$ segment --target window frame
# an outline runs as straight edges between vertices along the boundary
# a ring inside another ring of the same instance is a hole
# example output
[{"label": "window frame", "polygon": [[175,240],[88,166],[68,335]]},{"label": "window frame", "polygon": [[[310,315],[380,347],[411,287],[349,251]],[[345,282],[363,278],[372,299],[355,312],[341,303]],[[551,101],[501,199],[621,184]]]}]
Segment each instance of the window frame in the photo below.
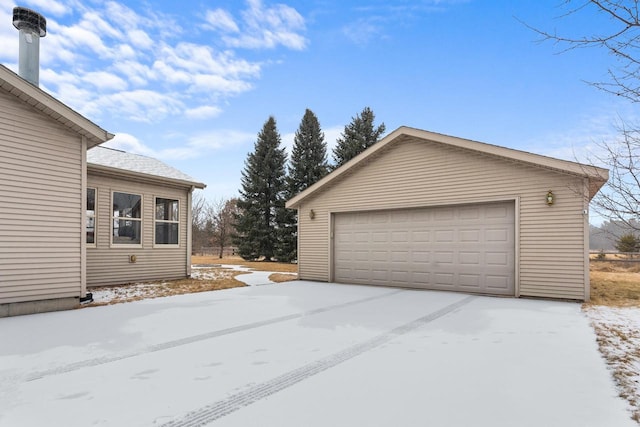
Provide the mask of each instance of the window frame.
[{"label": "window frame", "polygon": [[[141,193],[136,193],[125,190],[117,190],[113,189],[111,192],[110,215],[110,247],[127,248],[143,248],[144,226],[144,195]],[[114,199],[115,193],[127,194],[140,197],[140,218],[126,218],[127,220],[138,221],[140,224],[140,243],[122,243],[114,242],[114,222],[123,218],[114,216]]]},{"label": "window frame", "polygon": [[[98,206],[98,191],[97,187],[92,187],[86,186],[87,195],[86,193],[85,216],[85,244],[87,248],[97,248],[97,228]],[[93,222],[93,242],[87,242],[88,232],[88,227],[87,220],[91,217],[88,213],[88,202],[89,200],[88,193],[91,189],[94,191]]]},{"label": "window frame", "polygon": [[[181,200],[178,198],[172,197],[154,196],[153,211],[153,248],[180,248],[180,238],[181,234],[180,227],[180,210]],[[177,210],[177,220],[163,220],[157,219],[156,215],[156,211],[157,203],[158,199],[162,199],[177,202],[178,205]],[[157,243],[156,226],[158,223],[171,224],[177,224],[177,244],[169,243]]]}]

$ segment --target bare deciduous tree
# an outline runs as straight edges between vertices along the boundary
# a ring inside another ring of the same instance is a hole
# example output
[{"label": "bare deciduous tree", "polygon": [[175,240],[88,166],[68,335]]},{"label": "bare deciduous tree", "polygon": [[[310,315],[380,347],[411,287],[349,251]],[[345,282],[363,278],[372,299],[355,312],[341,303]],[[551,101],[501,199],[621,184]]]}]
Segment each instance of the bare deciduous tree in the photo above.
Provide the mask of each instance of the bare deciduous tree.
[{"label": "bare deciduous tree", "polygon": [[208,240],[206,227],[208,218],[209,204],[200,191],[193,194],[192,201],[192,247],[194,252],[198,252],[198,250],[207,245]]},{"label": "bare deciduous tree", "polygon": [[209,216],[211,223],[211,241],[219,250],[219,258],[223,258],[224,254],[224,248],[231,244],[232,237],[235,232],[235,216],[238,212],[236,197],[229,199],[221,199],[211,204]]},{"label": "bare deciduous tree", "polygon": [[610,169],[609,179],[602,190],[592,199],[592,206],[598,213],[611,220],[622,223],[631,230],[640,230],[638,220],[640,216],[640,129],[622,124],[620,127],[621,139],[613,142],[604,142],[598,143],[602,153],[590,162],[593,163],[606,164]]},{"label": "bare deciduous tree", "polygon": [[[609,81],[599,82],[590,82],[593,86],[613,94],[624,97],[634,102],[640,102],[640,60],[637,56],[640,43],[640,6],[636,0],[566,0],[560,4],[565,10],[561,17],[568,19],[574,15],[594,13],[601,18],[601,25],[596,25],[589,29],[596,33],[591,35],[565,35],[538,28],[525,24],[541,36],[543,41],[548,40],[563,46],[565,51],[582,48],[595,48],[604,49],[616,59],[616,66],[608,68]],[[602,28],[608,28],[608,31],[602,32]]]},{"label": "bare deciduous tree", "polygon": [[[550,40],[565,47],[565,51],[575,49],[592,47],[604,50],[613,56],[616,66],[608,68],[609,81],[589,83],[600,89],[635,102],[640,102],[640,54],[638,50],[640,46],[640,7],[637,0],[566,0],[560,5],[566,10],[561,17],[567,19],[582,14],[595,13],[601,20],[602,25],[594,25],[586,30],[594,34],[571,36],[527,26],[542,36],[542,40]],[[609,180],[592,201],[592,206],[597,212],[613,221],[620,221],[631,229],[638,229],[638,218],[640,218],[640,173],[638,157],[640,153],[640,128],[623,121],[619,128],[621,137],[616,140],[599,142],[601,153],[596,159],[592,159],[591,165],[606,165],[610,170]]]}]

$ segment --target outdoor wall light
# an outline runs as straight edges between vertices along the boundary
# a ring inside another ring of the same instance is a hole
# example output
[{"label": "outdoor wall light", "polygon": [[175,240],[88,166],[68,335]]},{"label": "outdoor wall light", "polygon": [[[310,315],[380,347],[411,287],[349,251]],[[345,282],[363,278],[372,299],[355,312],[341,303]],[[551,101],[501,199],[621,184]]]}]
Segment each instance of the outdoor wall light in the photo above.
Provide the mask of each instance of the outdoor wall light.
[{"label": "outdoor wall light", "polygon": [[315,213],[313,209],[312,208],[309,212],[309,217],[312,221],[315,217]]},{"label": "outdoor wall light", "polygon": [[555,197],[552,191],[550,190],[549,190],[546,196],[546,202],[549,206],[554,204],[554,201]]}]

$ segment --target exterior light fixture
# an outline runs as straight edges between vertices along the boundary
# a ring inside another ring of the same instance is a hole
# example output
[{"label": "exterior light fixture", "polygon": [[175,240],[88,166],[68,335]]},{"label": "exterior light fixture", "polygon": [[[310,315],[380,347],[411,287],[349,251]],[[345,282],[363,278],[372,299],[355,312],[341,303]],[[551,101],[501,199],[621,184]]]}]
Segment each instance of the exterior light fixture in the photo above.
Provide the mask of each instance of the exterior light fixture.
[{"label": "exterior light fixture", "polygon": [[554,201],[555,197],[552,191],[550,190],[549,190],[546,196],[546,202],[549,206],[554,204]]},{"label": "exterior light fixture", "polygon": [[313,209],[312,208],[309,212],[309,217],[312,221],[315,217],[315,213]]}]

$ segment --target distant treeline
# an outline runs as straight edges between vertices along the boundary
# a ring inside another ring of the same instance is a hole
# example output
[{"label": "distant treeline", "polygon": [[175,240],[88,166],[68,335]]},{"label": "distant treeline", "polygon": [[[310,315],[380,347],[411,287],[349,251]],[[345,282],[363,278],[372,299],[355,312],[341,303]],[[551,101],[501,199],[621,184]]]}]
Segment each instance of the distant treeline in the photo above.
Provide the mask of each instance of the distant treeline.
[{"label": "distant treeline", "polygon": [[629,225],[619,221],[606,221],[602,224],[600,226],[590,225],[590,250],[594,251],[598,250],[609,251],[616,251],[616,244],[621,237],[628,234],[633,234],[640,235],[640,221],[631,220]]}]

